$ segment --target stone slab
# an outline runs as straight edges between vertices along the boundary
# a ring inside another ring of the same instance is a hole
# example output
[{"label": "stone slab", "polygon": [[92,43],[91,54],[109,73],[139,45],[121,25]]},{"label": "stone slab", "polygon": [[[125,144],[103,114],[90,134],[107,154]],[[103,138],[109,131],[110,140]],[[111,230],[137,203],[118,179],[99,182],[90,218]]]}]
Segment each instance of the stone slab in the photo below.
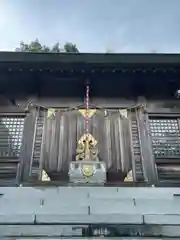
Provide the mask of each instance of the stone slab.
[{"label": "stone slab", "polygon": [[180,215],[162,214],[146,214],[148,215],[144,215],[144,223],[147,224],[155,224],[162,225],[160,224],[165,225],[180,225]]},{"label": "stone slab", "polygon": [[35,220],[35,215],[33,214],[0,214],[0,224],[33,224]]},{"label": "stone slab", "polygon": [[69,200],[73,199],[75,203],[76,202],[77,202],[81,199],[87,199],[88,195],[88,188],[82,187],[58,187],[54,188],[45,188],[43,192],[42,190],[41,196],[46,199],[58,198],[58,200]]},{"label": "stone slab", "polygon": [[145,199],[172,199],[174,198],[173,194],[180,194],[180,189],[178,188],[164,188],[146,187],[127,187],[123,188],[117,188],[118,196],[118,198],[126,198]]},{"label": "stone slab", "polygon": [[135,199],[136,209],[137,213],[146,214],[180,214],[180,202],[179,200],[175,201],[177,200],[163,199],[165,200],[157,199]]},{"label": "stone slab", "polygon": [[116,187],[89,187],[88,190],[89,198],[104,199],[108,198],[109,199],[118,198],[117,189]]},{"label": "stone slab", "polygon": [[46,236],[60,237],[61,235],[70,236],[73,234],[75,236],[80,236],[82,235],[82,231],[80,227],[81,226],[74,226],[56,225],[0,225],[0,236],[4,236],[8,237],[13,236],[20,236],[18,237],[28,236],[30,237],[34,236],[36,237],[41,236],[48,237]]},{"label": "stone slab", "polygon": [[5,199],[1,200],[0,198],[0,213],[5,215],[12,214],[28,214],[40,211],[41,209],[40,200],[34,199],[33,198],[26,201],[25,201],[22,199]]},{"label": "stone slab", "polygon": [[45,204],[39,209],[34,213],[47,214],[51,214],[68,215],[84,215],[88,214],[89,210],[88,205],[76,205],[78,204],[70,205],[69,204],[65,205],[60,204],[51,202],[51,204]]},{"label": "stone slab", "polygon": [[136,214],[136,209],[134,205],[133,200],[129,199],[130,200],[122,200],[122,199],[119,201],[102,201],[98,204],[95,202],[90,202],[90,213],[93,214],[134,214],[132,213]]},{"label": "stone slab", "polygon": [[87,224],[99,224],[103,223],[112,224],[142,224],[143,222],[143,216],[139,214],[102,214],[82,215],[72,215],[44,214],[37,214],[36,217],[36,222],[40,224]]}]

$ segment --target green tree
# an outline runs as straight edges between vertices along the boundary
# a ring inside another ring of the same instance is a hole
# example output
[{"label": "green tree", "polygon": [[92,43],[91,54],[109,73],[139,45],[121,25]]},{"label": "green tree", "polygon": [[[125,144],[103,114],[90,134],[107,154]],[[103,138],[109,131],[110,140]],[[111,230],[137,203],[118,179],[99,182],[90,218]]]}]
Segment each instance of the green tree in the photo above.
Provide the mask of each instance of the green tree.
[{"label": "green tree", "polygon": [[51,52],[51,50],[48,46],[44,45],[43,44],[41,51],[42,52],[47,52],[45,53]]},{"label": "green tree", "polygon": [[34,52],[38,52],[42,51],[42,46],[37,38],[34,42],[33,40],[29,46],[29,51]]},{"label": "green tree", "polygon": [[79,52],[79,51],[75,44],[74,44],[67,42],[64,46],[64,50],[67,52]]},{"label": "green tree", "polygon": [[58,43],[57,43],[52,47],[51,52],[56,52],[57,53],[61,52],[60,48],[60,44]]},{"label": "green tree", "polygon": [[62,47],[64,48],[60,48],[60,44],[58,43],[57,43],[51,48],[45,45],[42,45],[38,39],[37,39],[34,41],[30,42],[30,44],[24,43],[22,40],[19,47],[15,49],[15,51],[24,52],[53,52],[57,53],[62,52],[79,52],[79,51],[75,44],[73,44],[68,42]]}]

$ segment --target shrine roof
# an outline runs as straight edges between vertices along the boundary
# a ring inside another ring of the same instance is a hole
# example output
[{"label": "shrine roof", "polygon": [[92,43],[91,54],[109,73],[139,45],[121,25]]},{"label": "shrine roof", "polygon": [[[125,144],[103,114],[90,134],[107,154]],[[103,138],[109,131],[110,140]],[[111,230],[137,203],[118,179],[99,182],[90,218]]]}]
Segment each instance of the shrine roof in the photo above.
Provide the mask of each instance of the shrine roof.
[{"label": "shrine roof", "polygon": [[172,66],[180,66],[180,54],[170,54],[148,53],[141,54],[125,53],[120,54],[110,53],[54,53],[44,53],[22,52],[0,52],[0,64],[7,63],[53,63],[60,64],[58,63],[67,64],[93,64],[101,65],[105,64],[106,65],[110,64],[121,65],[150,65],[157,66],[155,65]]}]

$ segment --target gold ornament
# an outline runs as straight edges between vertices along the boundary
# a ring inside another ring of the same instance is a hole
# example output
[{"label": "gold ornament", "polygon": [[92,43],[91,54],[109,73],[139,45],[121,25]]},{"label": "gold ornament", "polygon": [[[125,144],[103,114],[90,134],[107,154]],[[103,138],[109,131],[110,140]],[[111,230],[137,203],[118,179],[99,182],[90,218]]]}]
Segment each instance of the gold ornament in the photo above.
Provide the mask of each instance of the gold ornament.
[{"label": "gold ornament", "polygon": [[85,109],[79,109],[78,111],[81,113],[83,117],[89,116],[87,117],[90,118],[96,113],[96,109],[87,109],[89,110]]},{"label": "gold ornament", "polygon": [[55,113],[56,109],[50,108],[49,107],[47,114],[47,118],[52,118],[50,117],[55,116]]},{"label": "gold ornament", "polygon": [[124,180],[124,182],[133,182],[133,174],[131,169],[127,174],[127,175]]},{"label": "gold ornament", "polygon": [[88,141],[90,145],[96,146],[97,144],[97,142],[95,138],[89,133],[88,134],[84,134],[80,139],[78,142],[78,144],[86,145],[85,144],[85,142]]},{"label": "gold ornament", "polygon": [[50,181],[50,179],[48,175],[45,170],[42,170],[42,176],[41,181]]},{"label": "gold ornament", "polygon": [[92,176],[94,172],[93,170],[93,166],[91,165],[83,165],[82,168],[82,172],[84,176],[88,178]]},{"label": "gold ornament", "polygon": [[127,109],[122,109],[120,110],[119,111],[119,112],[121,116],[121,117],[126,118],[128,117],[128,114]]}]

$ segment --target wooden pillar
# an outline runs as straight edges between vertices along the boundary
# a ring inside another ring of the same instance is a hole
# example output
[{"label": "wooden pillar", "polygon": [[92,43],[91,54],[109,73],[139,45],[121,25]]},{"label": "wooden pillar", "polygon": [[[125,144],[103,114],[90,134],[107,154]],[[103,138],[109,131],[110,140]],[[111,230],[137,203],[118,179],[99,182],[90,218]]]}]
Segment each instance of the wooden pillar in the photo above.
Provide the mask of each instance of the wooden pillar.
[{"label": "wooden pillar", "polygon": [[140,146],[142,162],[143,169],[145,181],[146,181],[151,184],[155,184],[157,181],[157,172],[155,162],[155,160],[152,147],[152,142],[149,130],[149,123],[148,114],[146,110],[146,103],[144,98],[142,103],[142,99],[141,97],[142,106],[136,110],[136,114],[137,118],[139,132]]},{"label": "wooden pillar", "polygon": [[37,117],[37,111],[36,109],[32,109],[32,111],[26,115],[25,120],[24,126],[23,137],[20,155],[20,161],[19,180],[22,181],[27,181],[29,178],[30,171],[31,167],[31,163],[33,155],[34,138],[34,134],[36,127],[35,125]]},{"label": "wooden pillar", "polygon": [[39,166],[38,173],[37,177],[40,182],[42,178],[42,172],[44,167],[45,161],[45,156],[46,158],[45,154],[46,140],[51,137],[47,135],[47,112],[44,112],[44,119],[42,133],[41,144],[40,153]]}]

